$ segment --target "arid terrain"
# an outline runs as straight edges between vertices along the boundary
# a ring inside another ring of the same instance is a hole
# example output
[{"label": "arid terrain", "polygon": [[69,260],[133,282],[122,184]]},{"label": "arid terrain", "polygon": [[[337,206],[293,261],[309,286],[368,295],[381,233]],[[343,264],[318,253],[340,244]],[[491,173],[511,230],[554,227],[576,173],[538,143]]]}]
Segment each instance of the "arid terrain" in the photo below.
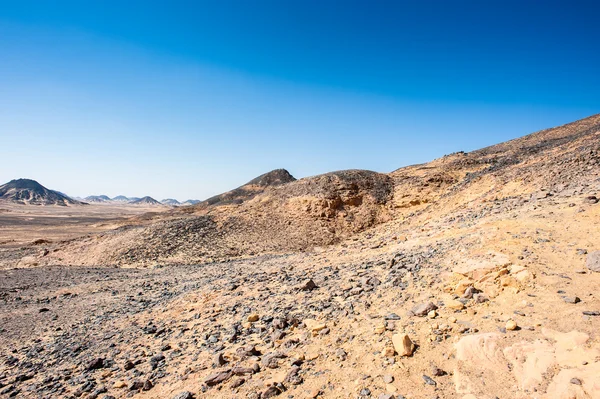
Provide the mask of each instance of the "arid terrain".
[{"label": "arid terrain", "polygon": [[573,123],[472,152],[451,154],[424,164],[405,167],[386,174],[360,170],[339,171],[297,180],[283,169],[267,173],[234,190],[192,206],[162,210],[104,205],[54,207],[0,203],[0,397],[33,398],[290,398],[469,399],[524,398],[571,399],[600,398],[600,114]]}]

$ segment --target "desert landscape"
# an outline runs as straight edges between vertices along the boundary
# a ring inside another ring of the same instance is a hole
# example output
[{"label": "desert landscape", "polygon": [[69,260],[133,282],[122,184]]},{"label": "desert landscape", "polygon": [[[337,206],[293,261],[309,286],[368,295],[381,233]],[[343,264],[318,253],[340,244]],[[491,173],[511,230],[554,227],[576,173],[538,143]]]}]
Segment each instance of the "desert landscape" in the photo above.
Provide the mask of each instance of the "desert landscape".
[{"label": "desert landscape", "polygon": [[424,164],[403,167],[389,173],[350,169],[297,179],[284,169],[273,170],[231,191],[188,206],[87,203],[55,197],[55,191],[41,191],[35,203],[22,203],[25,188],[14,188],[0,200],[0,398],[122,398],[281,398],[476,399],[509,398],[571,399],[600,398],[600,114],[475,151],[453,153]]}]

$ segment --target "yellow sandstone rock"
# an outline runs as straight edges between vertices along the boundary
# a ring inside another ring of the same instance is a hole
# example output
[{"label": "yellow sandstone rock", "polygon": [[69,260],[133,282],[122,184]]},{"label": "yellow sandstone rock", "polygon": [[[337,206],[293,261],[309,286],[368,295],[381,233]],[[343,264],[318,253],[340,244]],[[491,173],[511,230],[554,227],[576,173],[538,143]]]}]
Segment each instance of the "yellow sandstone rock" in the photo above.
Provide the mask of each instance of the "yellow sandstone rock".
[{"label": "yellow sandstone rock", "polygon": [[444,301],[445,305],[445,307],[450,309],[457,310],[461,310],[465,308],[465,306],[462,302],[455,300],[449,299],[451,300],[448,300]]},{"label": "yellow sandstone rock", "polygon": [[408,335],[409,334],[395,334],[392,336],[392,340],[394,347],[395,351],[401,356],[410,356],[414,353],[415,346]]}]

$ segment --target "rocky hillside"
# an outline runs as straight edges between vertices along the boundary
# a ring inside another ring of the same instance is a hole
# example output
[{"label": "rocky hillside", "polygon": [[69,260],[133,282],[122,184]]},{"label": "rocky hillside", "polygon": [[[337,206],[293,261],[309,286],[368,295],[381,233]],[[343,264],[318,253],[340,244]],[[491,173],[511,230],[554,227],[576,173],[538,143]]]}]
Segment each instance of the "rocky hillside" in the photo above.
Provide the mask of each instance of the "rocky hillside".
[{"label": "rocky hillside", "polygon": [[297,180],[285,169],[277,169],[259,176],[245,184],[233,190],[210,198],[200,203],[200,206],[207,205],[217,205],[238,204],[250,199],[263,192],[269,187],[274,187]]},{"label": "rocky hillside", "polygon": [[476,208],[483,216],[495,211],[494,204],[501,203],[506,210],[524,206],[532,200],[544,198],[597,184],[600,116],[595,116],[574,123],[540,132],[505,143],[469,153],[452,154],[425,164],[401,168],[388,175],[358,170],[342,171],[296,180],[285,170],[276,170],[261,176],[238,188],[191,207],[184,207],[170,213],[153,216],[150,226],[144,218],[138,218],[135,224],[93,239],[93,246],[85,240],[69,244],[69,261],[84,264],[192,263],[254,254],[303,250],[339,242],[356,233],[384,223],[382,230],[429,220],[433,223],[470,218]]},{"label": "rocky hillside", "polygon": [[82,203],[56,191],[50,190],[40,184],[36,181],[28,179],[17,179],[0,186],[0,200],[4,200],[20,204],[35,205],[57,205],[61,206],[76,205],[81,205]]},{"label": "rocky hillside", "polygon": [[[307,249],[319,245],[329,245],[390,218],[390,212],[388,204],[392,197],[393,186],[392,179],[385,175],[368,171],[352,170],[336,172],[289,182],[284,184],[274,179],[274,185],[268,185],[265,175],[254,181],[262,184],[260,194],[250,194],[246,184],[242,195],[240,190],[236,191],[237,201],[229,201],[233,196],[229,193],[218,202],[210,204],[206,201],[195,206],[177,210],[167,215],[154,215],[153,224],[141,226],[128,226],[92,239],[88,238],[69,243],[67,248],[56,253],[63,260],[75,261],[71,256],[77,256],[77,264],[114,264],[193,263],[259,253]],[[139,217],[136,223],[144,223]]]}]

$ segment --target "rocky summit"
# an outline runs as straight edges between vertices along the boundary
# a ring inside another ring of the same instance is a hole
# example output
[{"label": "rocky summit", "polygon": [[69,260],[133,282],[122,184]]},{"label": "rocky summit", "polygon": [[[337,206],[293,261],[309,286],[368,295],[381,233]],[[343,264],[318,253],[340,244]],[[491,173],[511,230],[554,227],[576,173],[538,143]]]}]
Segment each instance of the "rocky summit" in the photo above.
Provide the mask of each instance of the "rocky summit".
[{"label": "rocky summit", "polygon": [[[355,169],[296,179],[284,170],[272,171],[232,191],[191,206],[174,208],[128,219],[104,231],[69,240],[39,241],[0,252],[5,259],[0,275],[0,397],[37,398],[356,398],[403,399],[457,398],[468,399],[515,398],[568,399],[600,398],[600,202],[600,114],[476,151],[454,153],[428,163],[400,168],[388,174]],[[23,256],[32,262],[21,268]]]}]

